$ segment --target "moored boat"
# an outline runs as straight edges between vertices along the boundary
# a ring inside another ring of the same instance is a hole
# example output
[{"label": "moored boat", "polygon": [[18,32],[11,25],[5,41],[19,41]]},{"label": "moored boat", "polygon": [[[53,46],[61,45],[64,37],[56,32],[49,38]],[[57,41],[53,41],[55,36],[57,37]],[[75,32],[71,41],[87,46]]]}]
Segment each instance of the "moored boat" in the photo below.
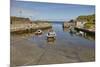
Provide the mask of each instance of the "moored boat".
[{"label": "moored boat", "polygon": [[38,29],[35,33],[36,35],[40,35],[44,32],[43,31],[39,29],[39,31]]},{"label": "moored boat", "polygon": [[53,31],[49,31],[51,32],[48,32],[47,36],[47,40],[52,41],[50,40],[55,40],[56,38],[56,33]]}]

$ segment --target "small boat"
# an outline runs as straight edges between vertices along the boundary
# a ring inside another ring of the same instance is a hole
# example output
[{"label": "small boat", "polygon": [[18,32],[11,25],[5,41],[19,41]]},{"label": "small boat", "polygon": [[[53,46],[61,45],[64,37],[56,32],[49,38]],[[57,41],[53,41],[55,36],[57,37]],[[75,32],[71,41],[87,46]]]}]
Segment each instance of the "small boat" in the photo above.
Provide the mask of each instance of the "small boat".
[{"label": "small boat", "polygon": [[50,41],[57,39],[56,38],[56,33],[54,32],[49,32],[47,35],[47,40]]},{"label": "small boat", "polygon": [[40,30],[38,30],[34,33],[37,35],[41,35],[43,33],[42,30],[38,29]]},{"label": "small boat", "polygon": [[82,37],[84,34],[84,32],[80,31],[79,32],[79,33]]}]

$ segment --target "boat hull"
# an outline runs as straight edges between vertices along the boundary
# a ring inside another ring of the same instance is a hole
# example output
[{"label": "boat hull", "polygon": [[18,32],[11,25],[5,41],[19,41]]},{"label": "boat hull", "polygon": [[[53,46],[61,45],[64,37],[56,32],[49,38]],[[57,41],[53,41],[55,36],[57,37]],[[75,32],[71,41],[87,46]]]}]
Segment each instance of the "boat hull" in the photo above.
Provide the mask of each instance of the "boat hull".
[{"label": "boat hull", "polygon": [[53,37],[47,37],[47,40],[49,41],[53,41],[57,38]]}]

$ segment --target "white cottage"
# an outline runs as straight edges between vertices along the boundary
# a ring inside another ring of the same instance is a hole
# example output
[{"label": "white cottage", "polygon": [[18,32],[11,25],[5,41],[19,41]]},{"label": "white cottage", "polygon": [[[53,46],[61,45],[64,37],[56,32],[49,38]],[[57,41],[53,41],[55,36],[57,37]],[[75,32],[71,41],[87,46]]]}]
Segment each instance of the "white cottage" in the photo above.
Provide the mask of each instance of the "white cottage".
[{"label": "white cottage", "polygon": [[83,28],[85,23],[87,22],[85,21],[76,21],[76,27],[81,28]]}]

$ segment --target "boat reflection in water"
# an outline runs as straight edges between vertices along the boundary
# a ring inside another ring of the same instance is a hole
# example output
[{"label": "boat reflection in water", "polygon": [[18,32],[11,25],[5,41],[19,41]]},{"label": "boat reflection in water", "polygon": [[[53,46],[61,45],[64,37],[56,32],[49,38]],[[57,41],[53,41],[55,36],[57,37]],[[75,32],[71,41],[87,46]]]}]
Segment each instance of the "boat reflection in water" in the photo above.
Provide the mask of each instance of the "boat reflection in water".
[{"label": "boat reflection in water", "polygon": [[47,39],[47,43],[51,45],[54,45],[56,40],[57,39],[55,39],[49,38],[51,39]]},{"label": "boat reflection in water", "polygon": [[63,31],[66,32],[70,31],[70,29],[65,27],[63,27]]}]

